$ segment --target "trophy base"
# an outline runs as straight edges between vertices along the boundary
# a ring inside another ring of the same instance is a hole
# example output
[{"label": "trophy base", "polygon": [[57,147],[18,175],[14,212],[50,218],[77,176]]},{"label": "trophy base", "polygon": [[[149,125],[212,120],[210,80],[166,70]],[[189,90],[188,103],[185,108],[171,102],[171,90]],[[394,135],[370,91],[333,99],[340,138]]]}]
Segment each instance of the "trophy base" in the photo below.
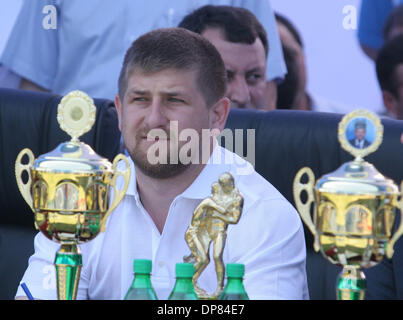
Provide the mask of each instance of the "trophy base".
[{"label": "trophy base", "polygon": [[76,244],[63,244],[59,250],[56,254],[55,262],[57,282],[57,290],[58,300],[75,300],[76,298],[78,286],[82,265],[82,256]]},{"label": "trophy base", "polygon": [[366,281],[364,273],[361,271],[360,267],[356,266],[352,266],[346,265],[343,269],[337,280],[337,300],[364,300],[366,285]]}]

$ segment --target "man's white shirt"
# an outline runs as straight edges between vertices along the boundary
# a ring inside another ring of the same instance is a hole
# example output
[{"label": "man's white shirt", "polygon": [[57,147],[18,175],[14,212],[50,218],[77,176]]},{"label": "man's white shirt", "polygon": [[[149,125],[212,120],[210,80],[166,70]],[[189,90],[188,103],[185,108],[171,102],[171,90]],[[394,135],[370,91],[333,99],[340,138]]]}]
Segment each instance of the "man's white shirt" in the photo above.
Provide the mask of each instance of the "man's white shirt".
[{"label": "man's white shirt", "polygon": [[[309,299],[305,267],[306,251],[302,223],[295,209],[270,183],[253,170],[249,170],[249,174],[239,174],[239,169],[250,165],[236,155],[216,145],[209,162],[191,185],[172,202],[162,234],[158,230],[141,203],[137,190],[134,165],[130,158],[131,176],[127,192],[124,198],[108,219],[105,233],[101,233],[93,240],[80,246],[83,258],[83,266],[80,279],[77,299],[123,299],[133,279],[133,259],[152,259],[152,283],[159,299],[167,299],[175,283],[175,264],[183,261],[183,257],[190,253],[185,238],[185,233],[190,224],[193,212],[197,205],[211,193],[211,186],[223,172],[230,172],[234,177],[236,186],[244,197],[244,205],[241,217],[236,225],[228,225],[226,245],[223,254],[224,263],[241,263],[245,265],[244,284],[250,299]],[[44,299],[57,299],[54,266],[53,265],[56,252],[61,245],[48,239],[39,232],[34,241],[35,253],[29,258],[29,265],[22,279],[27,285],[35,298]],[[211,261],[198,280],[199,286],[211,293],[215,291],[217,282],[211,246],[210,251]],[[16,296],[25,296],[24,292],[19,286]],[[219,165],[211,159],[223,159]]]},{"label": "man's white shirt", "polygon": [[355,139],[355,143],[356,147],[357,147],[361,149],[362,149],[364,144],[364,140],[361,140]]}]

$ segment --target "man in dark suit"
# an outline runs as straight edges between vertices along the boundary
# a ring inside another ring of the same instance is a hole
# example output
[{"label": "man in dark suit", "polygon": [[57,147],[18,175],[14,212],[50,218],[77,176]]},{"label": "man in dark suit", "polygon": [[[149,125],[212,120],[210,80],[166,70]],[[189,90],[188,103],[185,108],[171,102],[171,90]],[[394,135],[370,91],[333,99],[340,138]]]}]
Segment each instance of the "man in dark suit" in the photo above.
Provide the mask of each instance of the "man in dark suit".
[{"label": "man in dark suit", "polygon": [[355,138],[349,140],[349,143],[353,146],[359,149],[363,149],[368,147],[371,143],[367,140],[365,139],[366,133],[366,125],[365,120],[358,120],[355,124]]}]

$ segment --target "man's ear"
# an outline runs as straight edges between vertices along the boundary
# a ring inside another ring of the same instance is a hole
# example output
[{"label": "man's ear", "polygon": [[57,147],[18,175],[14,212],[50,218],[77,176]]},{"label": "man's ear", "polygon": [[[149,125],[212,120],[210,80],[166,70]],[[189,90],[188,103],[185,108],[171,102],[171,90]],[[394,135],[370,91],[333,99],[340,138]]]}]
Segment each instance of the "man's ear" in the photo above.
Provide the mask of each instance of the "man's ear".
[{"label": "man's ear", "polygon": [[224,97],[219,100],[211,107],[209,111],[210,115],[210,129],[214,129],[216,128],[220,130],[220,132],[224,129],[227,118],[229,113],[230,107],[230,102],[228,98]]},{"label": "man's ear", "polygon": [[120,131],[122,131],[121,123],[122,111],[122,103],[118,94],[116,94],[115,97],[115,106],[117,110],[118,116],[118,122]]},{"label": "man's ear", "polygon": [[384,105],[390,113],[391,113],[396,116],[398,115],[398,111],[396,101],[396,99],[392,93],[388,91],[383,90],[382,92],[382,96]]}]

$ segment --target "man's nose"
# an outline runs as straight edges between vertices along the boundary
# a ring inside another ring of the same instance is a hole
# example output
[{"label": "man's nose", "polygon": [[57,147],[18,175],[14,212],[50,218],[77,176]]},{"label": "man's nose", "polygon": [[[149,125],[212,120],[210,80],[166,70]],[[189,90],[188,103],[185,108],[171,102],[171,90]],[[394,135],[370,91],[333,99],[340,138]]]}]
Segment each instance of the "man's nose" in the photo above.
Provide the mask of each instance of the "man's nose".
[{"label": "man's nose", "polygon": [[251,100],[249,87],[246,81],[243,77],[235,77],[228,85],[227,96],[234,104],[242,106],[245,108],[250,102],[250,100]]},{"label": "man's nose", "polygon": [[166,110],[162,102],[160,101],[153,101],[148,111],[145,121],[147,124],[149,128],[158,128],[165,127],[168,125],[169,121],[165,114]]}]

